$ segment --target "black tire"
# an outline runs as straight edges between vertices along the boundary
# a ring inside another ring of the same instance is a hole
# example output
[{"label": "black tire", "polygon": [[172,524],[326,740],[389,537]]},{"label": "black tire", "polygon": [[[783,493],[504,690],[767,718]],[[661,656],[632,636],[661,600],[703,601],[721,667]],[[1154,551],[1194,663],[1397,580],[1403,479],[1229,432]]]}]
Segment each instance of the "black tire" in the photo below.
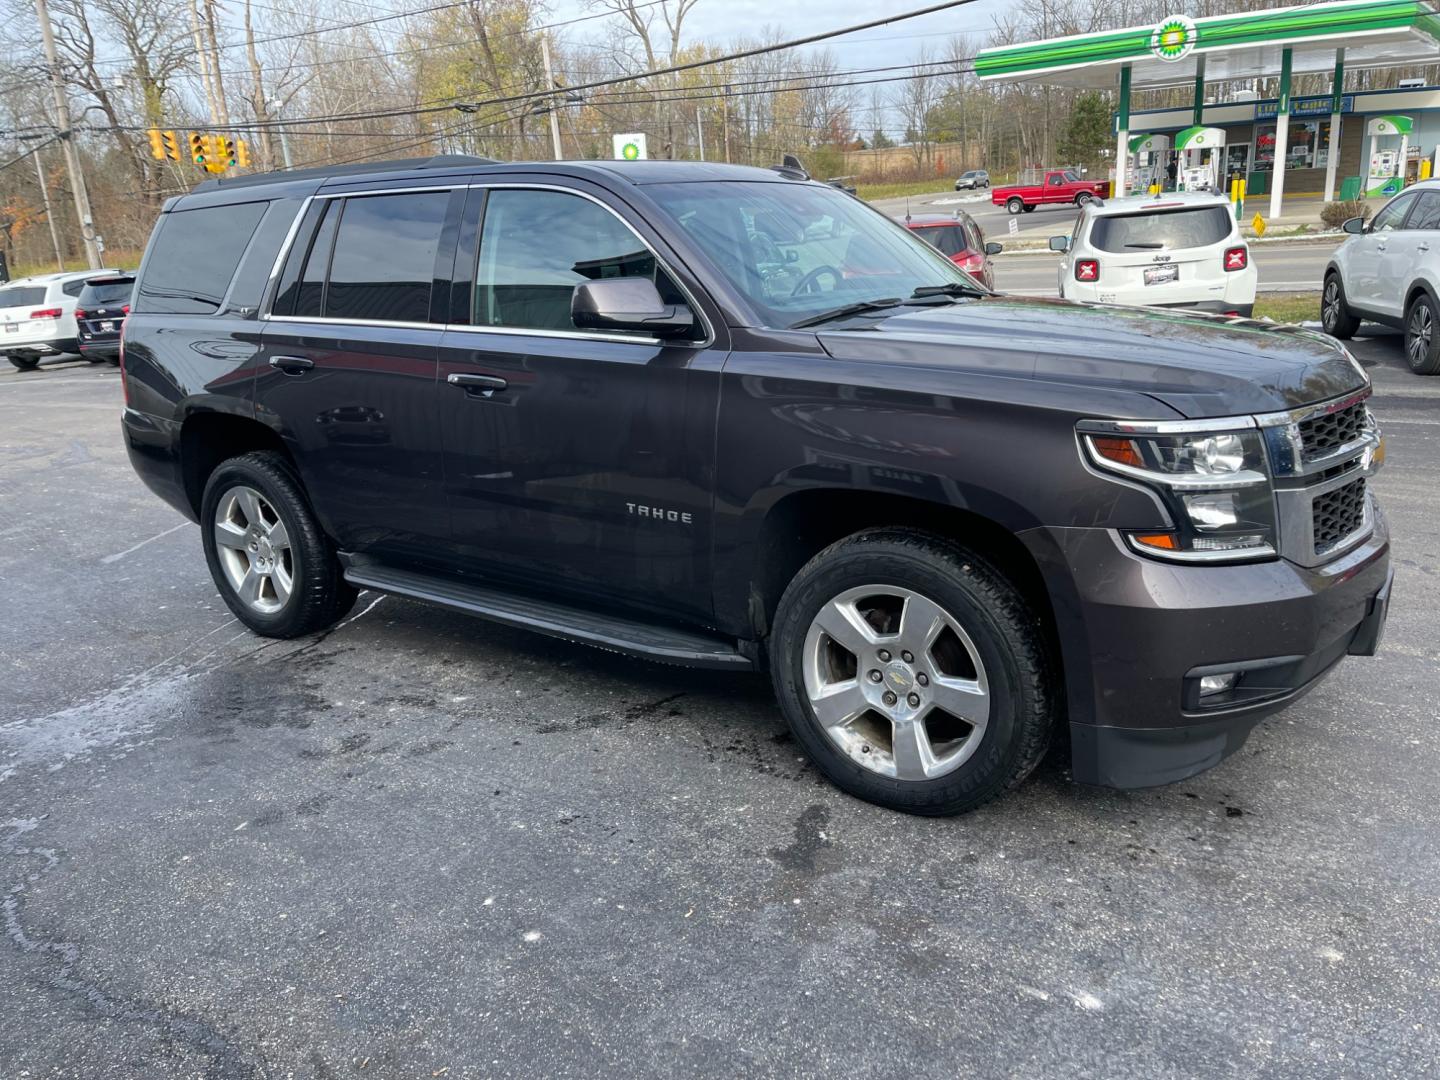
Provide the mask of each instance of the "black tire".
[{"label": "black tire", "polygon": [[1349,340],[1358,331],[1361,320],[1355,317],[1348,308],[1342,279],[1338,272],[1332,271],[1325,279],[1322,291],[1321,310],[1321,324],[1326,333],[1338,339]]},{"label": "black tire", "polygon": [[1028,205],[1025,205],[1023,209],[1025,213],[1033,212],[1036,208],[1036,206],[1032,204]]},{"label": "black tire", "polygon": [[21,371],[31,371],[36,369],[40,362],[39,357],[22,357],[11,355],[8,358],[14,367]]},{"label": "black tire", "polygon": [[1405,315],[1405,344],[1406,360],[1414,374],[1427,376],[1440,374],[1440,308],[1433,297],[1427,292],[1421,291],[1415,296],[1407,307]]},{"label": "black tire", "polygon": [[111,366],[118,367],[120,362],[118,354],[111,354],[104,358],[105,362]]},{"label": "black tire", "polygon": [[[1011,582],[988,561],[949,539],[912,529],[880,528],[851,535],[819,553],[797,573],[780,600],[769,645],[772,676],[779,703],[797,740],[830,780],[853,796],[899,811],[932,817],[967,812],[1018,786],[1039,765],[1050,744],[1061,703],[1055,668],[1040,618]],[[848,590],[870,585],[897,586],[936,602],[962,626],[972,641],[989,683],[989,717],[977,747],[957,768],[931,779],[903,781],[860,764],[831,739],[816,717],[805,682],[805,643],[810,627],[820,610]]]},{"label": "black tire", "polygon": [[98,364],[106,361],[106,357],[102,356],[98,356],[91,354],[87,354],[81,353],[82,357],[88,362],[92,364]]},{"label": "black tire", "polygon": [[1080,192],[1075,199],[1075,205],[1081,209],[1089,205],[1094,201],[1094,197],[1091,193],[1085,192]]},{"label": "black tire", "polygon": [[[254,632],[266,637],[293,638],[309,634],[334,624],[352,607],[358,592],[345,581],[333,544],[320,528],[299,480],[283,455],[272,451],[257,451],[229,459],[217,466],[207,481],[202,500],[200,519],[206,559],[220,595],[237,618]],[[221,566],[215,532],[216,511],[225,495],[239,486],[257,490],[273,508],[288,533],[293,589],[281,608],[273,613],[259,612],[240,597]]]},{"label": "black tire", "polygon": [[1007,200],[1006,205],[1007,212],[1013,215],[1017,215],[1028,208],[1020,197],[1012,197]]}]

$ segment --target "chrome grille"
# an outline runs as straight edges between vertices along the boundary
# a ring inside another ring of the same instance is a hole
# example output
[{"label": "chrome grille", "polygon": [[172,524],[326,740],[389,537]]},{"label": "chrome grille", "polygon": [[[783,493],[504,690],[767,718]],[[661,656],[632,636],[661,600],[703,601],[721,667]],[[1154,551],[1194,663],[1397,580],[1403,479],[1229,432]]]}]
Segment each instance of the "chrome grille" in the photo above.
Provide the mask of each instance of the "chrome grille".
[{"label": "chrome grille", "polygon": [[1302,421],[1298,425],[1305,460],[1313,460],[1324,456],[1361,438],[1365,431],[1368,419],[1366,405],[1362,400],[1332,413],[1318,415]]},{"label": "chrome grille", "polygon": [[1316,556],[1324,555],[1363,526],[1365,518],[1366,481],[1363,477],[1315,497],[1312,504],[1313,545]]}]

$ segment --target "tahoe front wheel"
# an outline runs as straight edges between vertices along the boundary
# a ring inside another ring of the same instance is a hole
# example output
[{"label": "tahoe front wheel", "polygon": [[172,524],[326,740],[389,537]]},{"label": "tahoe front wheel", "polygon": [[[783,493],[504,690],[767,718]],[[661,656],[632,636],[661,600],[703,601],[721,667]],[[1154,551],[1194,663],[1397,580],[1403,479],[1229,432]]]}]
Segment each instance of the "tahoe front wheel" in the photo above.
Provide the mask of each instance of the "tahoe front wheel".
[{"label": "tahoe front wheel", "polygon": [[353,604],[357,591],[345,581],[332,544],[321,529],[287,460],[278,453],[262,450],[224,461],[209,477],[202,500],[200,521],[206,557],[213,579],[225,603],[240,621],[260,635],[281,638],[299,637],[335,623]]},{"label": "tahoe front wheel", "polygon": [[904,812],[941,816],[968,811],[1016,786],[1035,769],[1049,745],[1058,705],[1049,651],[1036,614],[1012,583],[981,557],[940,536],[907,529],[875,529],[841,540],[816,556],[797,574],[781,599],[770,644],[772,673],[779,702],[798,741],[832,782],[858,798]]}]

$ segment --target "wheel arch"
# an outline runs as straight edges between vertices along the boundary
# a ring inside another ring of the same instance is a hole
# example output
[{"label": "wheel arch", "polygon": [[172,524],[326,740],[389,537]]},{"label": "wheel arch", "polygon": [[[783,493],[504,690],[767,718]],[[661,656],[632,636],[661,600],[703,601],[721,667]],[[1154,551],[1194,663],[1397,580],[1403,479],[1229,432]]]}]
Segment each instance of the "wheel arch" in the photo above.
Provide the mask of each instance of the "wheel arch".
[{"label": "wheel arch", "polygon": [[972,510],[903,494],[858,491],[848,488],[812,488],[791,493],[775,502],[766,512],[754,542],[749,587],[749,617],[755,637],[767,637],[782,594],[797,572],[816,554],[838,540],[873,527],[905,527],[935,533],[965,545],[990,562],[1012,582],[1046,623],[1046,633],[1059,658],[1055,609],[1042,571],[1026,544],[1008,526]]},{"label": "wheel arch", "polygon": [[281,436],[264,423],[250,417],[227,412],[204,409],[191,412],[182,423],[180,431],[180,473],[185,496],[197,518],[206,484],[213,471],[224,461],[242,454],[262,450],[277,451],[294,467],[293,457]]},{"label": "wheel arch", "polygon": [[1410,284],[1405,293],[1402,308],[1402,318],[1408,315],[1409,309],[1417,297],[1422,294],[1427,294],[1435,308],[1440,312],[1440,296],[1432,283],[1423,278],[1417,278]]}]

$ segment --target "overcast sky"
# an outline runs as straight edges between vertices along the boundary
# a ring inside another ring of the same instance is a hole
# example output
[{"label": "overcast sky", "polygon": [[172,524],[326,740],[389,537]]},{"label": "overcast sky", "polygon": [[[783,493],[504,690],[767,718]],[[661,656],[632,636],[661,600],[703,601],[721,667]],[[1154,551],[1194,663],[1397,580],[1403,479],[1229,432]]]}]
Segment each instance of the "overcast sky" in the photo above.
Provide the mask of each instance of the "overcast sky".
[{"label": "overcast sky", "polygon": [[[740,37],[758,37],[767,30],[774,30],[787,40],[927,6],[926,0],[904,0],[900,3],[877,3],[860,0],[701,0],[687,16],[685,40],[730,42]],[[927,42],[935,52],[944,47],[950,37],[959,34],[983,36],[1005,6],[1003,0],[979,0],[975,3],[833,39],[810,48],[829,48],[841,69],[870,68],[913,63]],[[552,7],[550,19],[557,21],[595,11],[582,0],[560,0]],[[875,126],[869,111],[870,89],[862,86],[857,91],[855,124],[863,131]],[[598,21],[569,28],[565,33],[570,40],[594,39]],[[887,97],[895,92],[896,84],[880,84],[880,89]],[[893,129],[897,119],[892,115],[886,117],[885,127]]]}]

